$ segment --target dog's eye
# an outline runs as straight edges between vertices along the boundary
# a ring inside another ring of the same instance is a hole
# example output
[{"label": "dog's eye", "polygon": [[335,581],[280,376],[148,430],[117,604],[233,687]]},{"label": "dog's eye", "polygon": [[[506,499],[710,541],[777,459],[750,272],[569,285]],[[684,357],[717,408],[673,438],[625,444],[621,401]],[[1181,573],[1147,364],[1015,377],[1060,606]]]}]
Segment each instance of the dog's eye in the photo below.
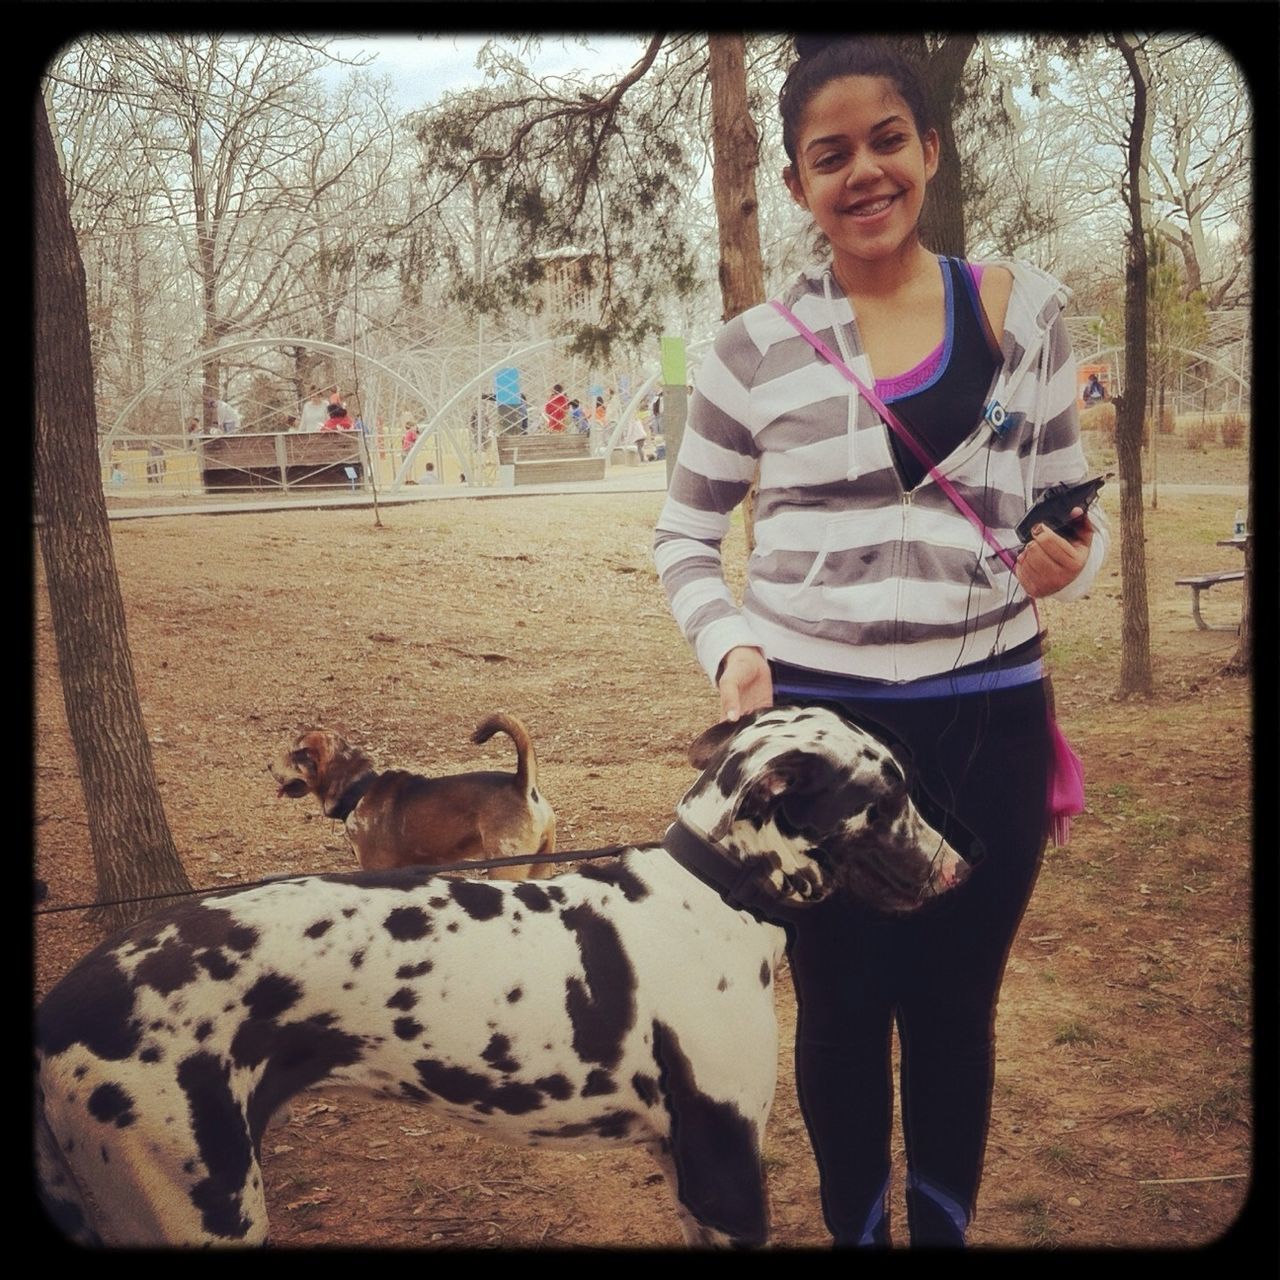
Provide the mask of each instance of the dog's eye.
[{"label": "dog's eye", "polygon": [[296,765],[304,765],[310,762],[310,754],[305,750],[296,750],[291,753],[290,761]]}]

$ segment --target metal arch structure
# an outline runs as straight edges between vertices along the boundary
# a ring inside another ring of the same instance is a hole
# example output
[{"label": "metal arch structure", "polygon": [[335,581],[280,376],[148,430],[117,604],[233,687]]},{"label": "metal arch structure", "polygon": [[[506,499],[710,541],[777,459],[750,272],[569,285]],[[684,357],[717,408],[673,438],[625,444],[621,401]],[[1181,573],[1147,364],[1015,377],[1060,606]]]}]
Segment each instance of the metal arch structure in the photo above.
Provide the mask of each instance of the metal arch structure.
[{"label": "metal arch structure", "polygon": [[[443,422],[449,412],[483,387],[488,379],[500,369],[507,367],[525,357],[558,344],[562,340],[553,338],[531,344],[505,356],[467,380],[454,394],[448,397],[436,412],[395,472],[389,491],[395,492],[402,488],[412,469],[419,450],[436,434],[444,435],[451,440],[457,453],[456,440],[443,429]],[[466,464],[472,476],[477,472],[472,460]],[[474,447],[480,442],[469,441]]]},{"label": "metal arch structure", "polygon": [[[1207,331],[1202,345],[1213,349],[1214,355],[1205,350],[1180,347],[1171,350],[1181,359],[1172,391],[1176,412],[1191,412],[1197,395],[1212,395],[1218,402],[1218,412],[1229,408],[1241,412],[1250,393],[1251,325],[1248,311],[1207,312]],[[1076,357],[1080,361],[1116,357],[1110,361],[1118,370],[1124,363],[1119,345],[1102,348],[1098,316],[1069,316],[1067,323]],[[1193,390],[1186,385],[1189,380],[1199,380],[1204,385]],[[1192,363],[1200,365],[1204,373],[1193,370]]]},{"label": "metal arch structure", "polygon": [[[624,433],[645,397],[659,381],[661,377],[661,367],[659,370],[645,380],[627,404],[612,431],[605,447],[605,458],[610,459],[620,440],[624,437]],[[704,352],[713,343],[715,339],[706,339],[688,346],[687,356],[691,357],[696,353]]]},{"label": "metal arch structure", "polygon": [[[365,365],[416,401],[429,404],[433,393],[419,381],[392,366],[401,360],[395,355],[380,357],[354,351],[348,346],[286,335],[232,339],[210,350],[197,352],[169,367],[161,376],[152,379],[126,402],[99,443],[102,464],[109,464],[114,446],[137,405],[183,371],[198,366],[206,360],[253,348],[297,347],[333,355]],[[448,426],[449,414],[483,389],[497,371],[561,344],[565,339],[560,336],[535,341],[506,354],[462,383],[437,409],[395,471],[387,492],[399,492],[412,474],[419,451],[435,439],[446,440],[470,484],[484,483],[483,442],[468,429]],[[604,454],[607,464],[640,406],[662,378],[660,368],[643,381],[629,399],[608,436]],[[709,339],[689,345],[689,355],[704,351],[713,341]],[[416,367],[408,372],[422,373]]]},{"label": "metal arch structure", "polygon": [[[389,488],[390,493],[401,488],[411,473],[417,453],[437,431],[443,431],[442,422],[451,410],[477,392],[501,368],[518,363],[527,357],[560,344],[564,338],[553,338],[537,341],[508,354],[466,381],[437,411],[401,463]],[[604,453],[607,467],[617,444],[645,397],[659,381],[662,373],[660,367],[643,382],[629,400],[608,438]],[[711,344],[712,339],[690,345],[689,354],[702,351]]]},{"label": "metal arch structure", "polygon": [[[1250,393],[1251,384],[1248,378],[1221,360],[1198,350],[1174,346],[1171,351],[1185,358],[1206,363],[1237,383],[1242,394],[1247,397]],[[1123,369],[1123,347],[1112,346],[1096,351],[1091,351],[1084,355],[1077,355],[1078,360],[1093,361],[1105,359],[1118,354],[1122,358],[1116,363],[1117,367]]]},{"label": "metal arch structure", "polygon": [[[207,359],[254,347],[293,346],[339,356],[367,364],[385,376],[415,399],[425,401],[430,398],[423,389],[376,357],[354,351],[349,347],[314,339],[297,338],[288,336],[235,339],[210,350],[198,352],[168,368],[164,374],[151,380],[127,402],[100,443],[100,461],[105,465],[109,463],[112,447],[133,410],[148,396],[171,380],[176,372],[202,363]],[[463,452],[453,434],[443,432],[463,467],[472,467],[472,459]],[[401,478],[398,471],[396,488]]]}]

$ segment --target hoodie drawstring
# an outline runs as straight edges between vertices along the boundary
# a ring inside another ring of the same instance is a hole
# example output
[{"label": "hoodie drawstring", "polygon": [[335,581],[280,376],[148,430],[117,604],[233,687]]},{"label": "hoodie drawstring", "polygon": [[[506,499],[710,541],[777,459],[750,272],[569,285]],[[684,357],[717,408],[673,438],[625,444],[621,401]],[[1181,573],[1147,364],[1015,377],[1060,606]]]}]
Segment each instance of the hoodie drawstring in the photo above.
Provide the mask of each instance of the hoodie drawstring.
[{"label": "hoodie drawstring", "polygon": [[1036,392],[1035,415],[1033,420],[1032,449],[1028,460],[1026,501],[1028,509],[1034,504],[1035,482],[1035,475],[1039,446],[1044,427],[1045,402],[1049,377],[1050,338],[1047,332],[1042,339]]}]

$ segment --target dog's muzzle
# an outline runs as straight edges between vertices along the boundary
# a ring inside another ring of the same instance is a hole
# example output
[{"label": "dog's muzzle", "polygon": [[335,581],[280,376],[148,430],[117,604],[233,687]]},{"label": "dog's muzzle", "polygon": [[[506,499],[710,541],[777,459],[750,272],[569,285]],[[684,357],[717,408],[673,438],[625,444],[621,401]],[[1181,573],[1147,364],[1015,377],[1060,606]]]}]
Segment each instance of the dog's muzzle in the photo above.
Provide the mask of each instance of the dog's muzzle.
[{"label": "dog's muzzle", "polygon": [[950,847],[946,847],[939,858],[932,874],[927,883],[925,896],[932,897],[958,887],[968,878],[972,871],[970,864]]}]

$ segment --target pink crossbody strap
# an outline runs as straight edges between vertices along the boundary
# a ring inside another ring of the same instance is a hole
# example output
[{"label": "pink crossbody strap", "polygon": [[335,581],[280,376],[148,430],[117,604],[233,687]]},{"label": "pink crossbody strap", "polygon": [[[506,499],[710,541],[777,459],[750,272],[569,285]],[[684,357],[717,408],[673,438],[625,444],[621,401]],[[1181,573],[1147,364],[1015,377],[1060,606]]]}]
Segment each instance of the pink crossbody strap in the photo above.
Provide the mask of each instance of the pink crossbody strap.
[{"label": "pink crossbody strap", "polygon": [[871,388],[865,385],[839,357],[788,308],[777,300],[769,304],[798,331],[810,345],[854,386],[877,413],[911,451],[950,500],[970,521],[1009,569],[1013,570],[1015,562],[1008,550],[1002,547],[977,513],[946,477],[942,475],[915,437]]}]

